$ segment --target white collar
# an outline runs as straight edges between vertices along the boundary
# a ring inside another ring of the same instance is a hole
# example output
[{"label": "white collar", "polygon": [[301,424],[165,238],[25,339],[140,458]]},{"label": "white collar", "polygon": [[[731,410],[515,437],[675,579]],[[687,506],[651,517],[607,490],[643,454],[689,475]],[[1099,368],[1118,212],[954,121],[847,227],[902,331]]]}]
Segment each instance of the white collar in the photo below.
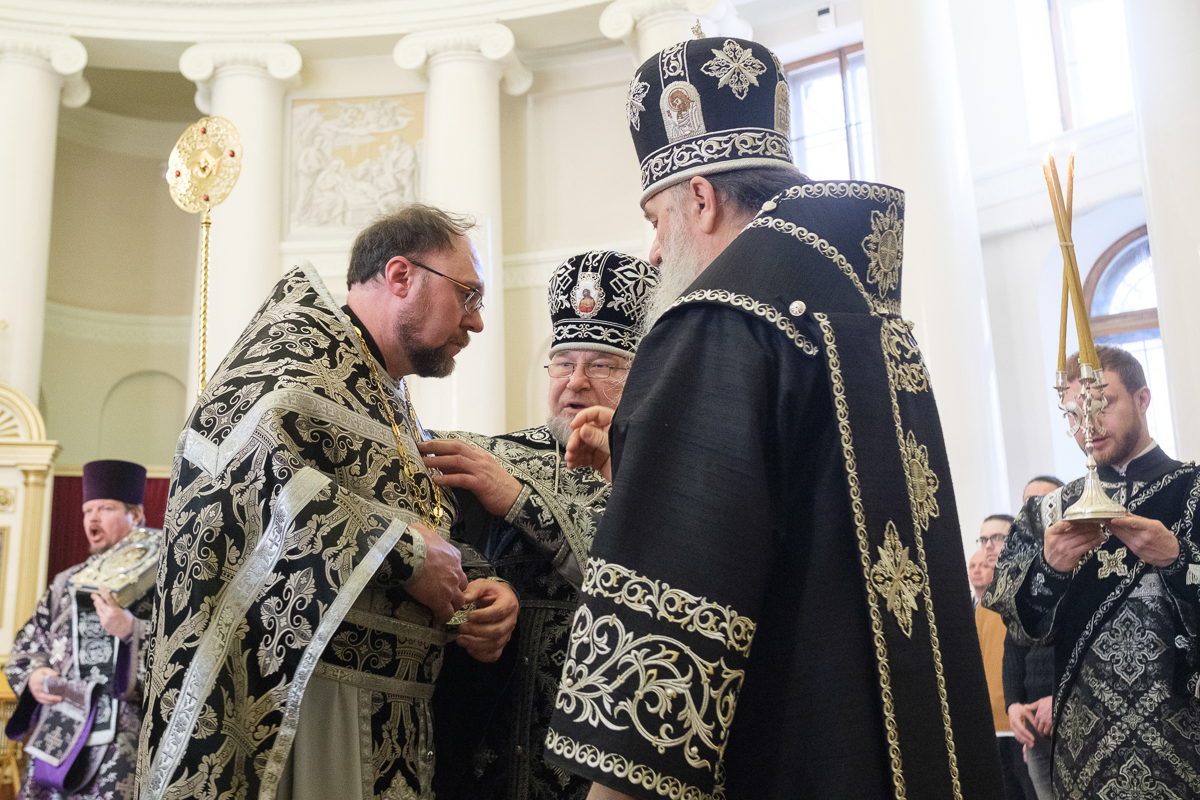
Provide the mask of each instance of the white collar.
[{"label": "white collar", "polygon": [[1148,446],[1140,452],[1128,460],[1123,464],[1114,468],[1118,475],[1124,477],[1128,467],[1133,461],[1150,452],[1158,445],[1153,438],[1152,438]]}]

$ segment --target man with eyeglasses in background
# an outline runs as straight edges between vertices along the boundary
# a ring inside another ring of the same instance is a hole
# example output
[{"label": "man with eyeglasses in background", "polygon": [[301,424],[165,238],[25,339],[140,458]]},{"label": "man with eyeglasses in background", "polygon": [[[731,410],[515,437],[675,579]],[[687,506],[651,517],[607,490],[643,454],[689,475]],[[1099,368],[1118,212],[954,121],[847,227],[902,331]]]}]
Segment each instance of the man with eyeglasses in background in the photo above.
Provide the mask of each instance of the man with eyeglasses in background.
[{"label": "man with eyeglasses in background", "polygon": [[987,558],[987,564],[988,568],[994,568],[1008,536],[1008,532],[1014,518],[1010,515],[1004,514],[993,514],[985,519],[977,541]]},{"label": "man with eyeglasses in background", "polygon": [[[591,251],[570,258],[554,272],[547,295],[553,330],[549,365],[549,417],[545,425],[493,438],[458,432],[418,445],[438,485],[455,488],[468,530],[460,535],[485,554],[522,598],[517,631],[498,670],[481,668],[453,652],[448,653],[434,707],[440,760],[435,787],[439,800],[584,800],[591,781],[548,767],[543,758],[545,738],[566,653],[567,639],[598,517],[603,511],[611,488],[607,480],[593,468],[568,469],[563,457],[575,415],[589,407],[616,408],[642,332],[648,294],[658,281],[658,270],[641,259],[610,251]],[[493,702],[497,705],[485,729],[478,723]],[[492,688],[494,681],[503,682],[498,698]]]}]

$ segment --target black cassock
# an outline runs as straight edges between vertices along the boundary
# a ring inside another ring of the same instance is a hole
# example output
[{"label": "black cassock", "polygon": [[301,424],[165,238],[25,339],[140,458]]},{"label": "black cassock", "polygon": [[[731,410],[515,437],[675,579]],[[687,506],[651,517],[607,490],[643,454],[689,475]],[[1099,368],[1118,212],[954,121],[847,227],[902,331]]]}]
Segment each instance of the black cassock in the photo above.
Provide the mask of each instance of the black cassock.
[{"label": "black cassock", "polygon": [[547,749],[551,761],[629,795],[680,798],[999,798],[999,774],[986,686],[976,638],[949,470],[928,376],[909,326],[898,316],[904,194],[888,186],[828,183],[796,186],[774,199],[644,338],[611,432],[616,481],[585,572],[582,605],[575,618]]}]

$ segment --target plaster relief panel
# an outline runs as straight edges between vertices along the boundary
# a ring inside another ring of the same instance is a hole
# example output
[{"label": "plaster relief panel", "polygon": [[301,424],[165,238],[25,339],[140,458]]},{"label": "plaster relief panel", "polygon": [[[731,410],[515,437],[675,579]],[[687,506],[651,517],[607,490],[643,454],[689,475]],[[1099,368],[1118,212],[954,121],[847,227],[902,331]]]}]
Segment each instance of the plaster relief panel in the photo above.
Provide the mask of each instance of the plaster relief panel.
[{"label": "plaster relief panel", "polygon": [[17,489],[14,487],[0,487],[0,513],[11,513],[16,510],[17,496]]},{"label": "plaster relief panel", "polygon": [[358,232],[369,220],[419,198],[424,129],[425,93],[386,96],[320,99],[298,98],[291,100],[291,130],[289,230],[296,235]]}]

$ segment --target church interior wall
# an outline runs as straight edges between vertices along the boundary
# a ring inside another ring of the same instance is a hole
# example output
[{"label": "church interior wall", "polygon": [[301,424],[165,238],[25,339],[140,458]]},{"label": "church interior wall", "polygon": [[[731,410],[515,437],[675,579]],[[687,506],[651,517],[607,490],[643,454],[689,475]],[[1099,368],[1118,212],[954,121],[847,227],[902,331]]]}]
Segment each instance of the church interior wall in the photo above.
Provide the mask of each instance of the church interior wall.
[{"label": "church interior wall", "polygon": [[[40,401],[51,437],[63,443],[60,464],[76,465],[95,458],[138,456],[140,462],[161,467],[169,464],[184,417],[181,383],[185,378],[198,234],[195,218],[179,210],[170,199],[163,176],[170,131],[181,125],[123,117],[90,108],[63,114],[57,150]],[[107,402],[115,388],[137,374],[141,391],[119,392],[119,401]],[[137,431],[139,441],[110,446],[113,430]]]},{"label": "church interior wall", "polygon": [[[143,415],[135,402],[122,412],[112,397],[173,396],[187,379],[187,350],[192,331],[198,219],[173,207],[161,176],[166,156],[186,121],[127,117],[90,106],[60,114],[41,401],[51,432],[64,446],[61,462],[70,466],[101,455],[103,431],[125,430]],[[950,2],[961,104],[979,218],[988,308],[1009,487],[1014,500],[1028,475],[1048,471],[1078,474],[1077,456],[1065,436],[1049,382],[1053,341],[1059,259],[1039,167],[1047,147],[1060,156],[1077,146],[1076,215],[1081,267],[1141,219],[1141,170],[1132,113],[1041,141],[1031,134],[1030,65],[1023,60],[1022,0]],[[504,341],[506,420],[509,430],[542,422],[547,382],[543,369],[550,330],[545,304],[545,284],[557,263],[587,248],[612,248],[645,257],[652,236],[637,205],[640,179],[623,109],[634,58],[628,45],[598,35],[598,5],[556,17],[540,43],[535,20],[514,21],[519,55],[535,77],[528,93],[500,98],[501,189],[503,206]],[[385,43],[366,37],[360,56],[318,42],[300,43],[304,66],[285,94],[280,273],[304,258],[313,262],[337,298],[344,298],[348,251],[359,224],[295,224],[299,158],[291,110],[298,101],[419,95],[429,89],[422,72],[399,69]],[[834,3],[836,28],[818,32],[815,3],[750,0],[735,5],[785,63],[862,40],[863,0]],[[101,69],[116,75],[124,56],[117,40],[87,40]],[[147,63],[131,47],[127,66],[169,71],[178,63],[174,52]],[[171,449],[158,442],[150,448],[168,462]],[[587,42],[569,28],[590,25]],[[156,109],[144,103],[138,110],[154,117]]]}]

